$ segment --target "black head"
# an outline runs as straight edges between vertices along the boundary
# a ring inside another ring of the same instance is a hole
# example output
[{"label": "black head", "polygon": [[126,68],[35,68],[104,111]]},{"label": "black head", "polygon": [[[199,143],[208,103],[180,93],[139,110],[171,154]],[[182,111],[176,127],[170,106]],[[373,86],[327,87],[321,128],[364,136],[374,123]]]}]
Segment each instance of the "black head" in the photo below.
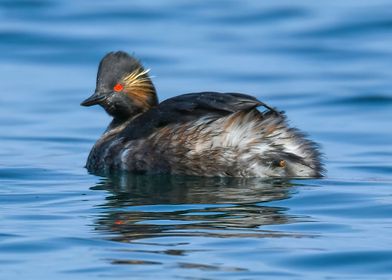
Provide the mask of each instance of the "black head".
[{"label": "black head", "polygon": [[158,103],[156,95],[155,89],[148,75],[148,71],[145,70],[138,60],[124,52],[120,51],[116,52],[111,52],[104,56],[100,63],[97,75],[96,88],[94,94],[82,102],[81,105],[86,106],[90,106],[98,104],[102,106],[108,114],[119,120],[127,119],[141,112],[147,111]]}]

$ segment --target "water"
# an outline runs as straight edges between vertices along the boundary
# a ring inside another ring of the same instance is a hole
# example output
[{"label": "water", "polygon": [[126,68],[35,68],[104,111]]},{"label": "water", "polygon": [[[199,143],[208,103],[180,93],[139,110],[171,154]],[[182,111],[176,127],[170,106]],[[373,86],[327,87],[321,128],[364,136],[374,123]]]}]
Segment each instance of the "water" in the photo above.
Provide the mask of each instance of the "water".
[{"label": "water", "polygon": [[[207,1],[94,1],[0,0],[0,74],[1,78],[0,113],[0,279],[99,279],[103,278],[210,279],[392,279],[392,134],[391,130],[392,106],[391,82],[392,78],[392,4],[388,1]],[[82,108],[78,104],[94,90],[97,63],[106,52],[120,49],[136,54],[152,72],[161,100],[181,93],[207,90],[236,91],[254,94],[264,101],[286,111],[293,125],[301,128],[323,146],[328,177],[318,180],[211,179],[159,176],[153,177],[133,176],[118,178],[101,178],[89,175],[83,167],[89,150],[110,120],[100,108]]]}]

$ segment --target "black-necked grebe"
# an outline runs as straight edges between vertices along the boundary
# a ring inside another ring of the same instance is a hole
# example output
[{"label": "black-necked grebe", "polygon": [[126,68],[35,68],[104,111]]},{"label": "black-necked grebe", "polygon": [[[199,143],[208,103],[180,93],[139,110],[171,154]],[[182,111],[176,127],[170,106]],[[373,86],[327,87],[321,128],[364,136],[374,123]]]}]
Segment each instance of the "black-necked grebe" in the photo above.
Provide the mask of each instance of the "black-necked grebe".
[{"label": "black-necked grebe", "polygon": [[[154,86],[148,74],[138,60],[123,51],[108,53],[101,61],[99,66],[95,93],[80,104],[84,106],[100,104],[113,119],[107,129],[91,150],[86,166],[89,171],[96,174],[106,174],[117,171],[125,171],[150,174],[159,173],[166,173],[182,175],[252,177],[321,177],[323,170],[317,144],[305,138],[304,134],[293,128],[288,127],[284,113],[274,109],[251,96],[238,93],[229,93],[207,92],[185,94],[171,98],[159,103]],[[262,112],[255,108],[263,106],[267,109]]]}]

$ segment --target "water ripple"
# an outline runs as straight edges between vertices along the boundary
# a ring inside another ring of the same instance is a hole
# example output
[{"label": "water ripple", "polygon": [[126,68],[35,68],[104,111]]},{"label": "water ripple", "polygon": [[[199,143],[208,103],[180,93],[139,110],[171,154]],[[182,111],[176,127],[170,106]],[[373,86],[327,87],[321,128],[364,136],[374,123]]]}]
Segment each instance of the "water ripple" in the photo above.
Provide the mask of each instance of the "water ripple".
[{"label": "water ripple", "polygon": [[[391,109],[391,5],[387,0],[341,1],[335,0],[313,3],[306,1],[228,1],[114,1],[4,0],[0,2],[0,73],[2,77],[2,91],[0,95],[0,279],[112,279],[117,278],[196,279],[390,279],[392,190],[391,144],[392,134],[390,129]],[[100,108],[81,108],[78,103],[94,90],[97,65],[106,52],[121,49],[136,54],[151,71],[161,100],[180,93],[207,90],[252,93],[271,105],[286,111],[291,124],[307,132],[322,145],[329,178],[309,180],[276,180],[125,175],[102,178],[89,175],[83,167],[89,150],[110,120]]]}]

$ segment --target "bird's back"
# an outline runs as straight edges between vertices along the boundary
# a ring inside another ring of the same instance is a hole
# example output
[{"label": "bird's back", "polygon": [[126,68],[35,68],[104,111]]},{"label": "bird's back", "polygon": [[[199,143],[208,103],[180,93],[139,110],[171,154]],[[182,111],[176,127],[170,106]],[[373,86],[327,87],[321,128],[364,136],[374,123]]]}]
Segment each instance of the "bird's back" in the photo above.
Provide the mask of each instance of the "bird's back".
[{"label": "bird's back", "polygon": [[[162,122],[162,112],[153,114],[144,119],[140,119],[140,128],[137,120],[130,124],[120,133],[105,143],[104,153],[100,152],[100,169],[148,173],[165,173],[202,176],[268,177],[317,177],[321,175],[322,169],[316,145],[295,129],[288,127],[283,114],[275,111],[259,112],[253,104],[251,108],[218,114],[214,112],[196,114],[193,110],[187,112],[195,117],[175,120],[168,122]],[[147,119],[151,122],[157,122],[153,125],[146,123],[142,130],[142,125]],[[154,120],[154,115],[161,116]]]}]

